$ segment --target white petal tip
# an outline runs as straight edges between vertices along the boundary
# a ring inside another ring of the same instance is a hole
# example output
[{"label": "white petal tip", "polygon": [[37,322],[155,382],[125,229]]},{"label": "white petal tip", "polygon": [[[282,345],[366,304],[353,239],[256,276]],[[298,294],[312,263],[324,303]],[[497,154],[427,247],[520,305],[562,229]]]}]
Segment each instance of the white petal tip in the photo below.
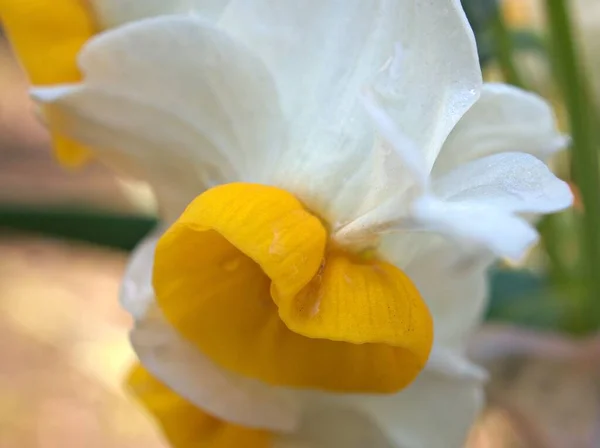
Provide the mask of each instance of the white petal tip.
[{"label": "white petal tip", "polygon": [[445,349],[435,348],[434,349],[426,366],[429,371],[444,375],[448,375],[457,378],[463,378],[467,381],[473,381],[486,382],[489,376],[486,371],[471,362],[465,358]]},{"label": "white petal tip", "polygon": [[30,98],[35,102],[47,104],[55,102],[70,93],[74,90],[74,85],[60,85],[53,87],[32,87],[29,91]]},{"label": "white petal tip", "polygon": [[561,180],[557,180],[554,188],[551,192],[550,196],[553,200],[555,206],[550,210],[548,210],[548,213],[559,212],[569,208],[573,205],[574,201],[574,196],[573,192],[571,188],[567,182]]},{"label": "white petal tip", "polygon": [[562,134],[556,137],[553,142],[549,145],[548,152],[551,154],[565,149],[571,145],[572,140],[570,136]]}]

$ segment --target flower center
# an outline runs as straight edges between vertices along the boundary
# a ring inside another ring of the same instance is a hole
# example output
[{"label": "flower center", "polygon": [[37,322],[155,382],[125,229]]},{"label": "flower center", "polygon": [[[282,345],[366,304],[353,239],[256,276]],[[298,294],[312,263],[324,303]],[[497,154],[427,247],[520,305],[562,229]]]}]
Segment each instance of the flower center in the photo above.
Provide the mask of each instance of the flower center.
[{"label": "flower center", "polygon": [[205,192],[193,201],[179,219],[164,235],[157,246],[153,281],[158,303],[166,317],[179,332],[222,367],[276,385],[350,392],[395,392],[410,383],[426,363],[432,343],[433,333],[432,319],[416,288],[402,271],[371,253],[355,254],[329,243],[327,232],[320,220],[305,209],[293,195],[278,188],[255,184],[235,183],[216,187]]}]

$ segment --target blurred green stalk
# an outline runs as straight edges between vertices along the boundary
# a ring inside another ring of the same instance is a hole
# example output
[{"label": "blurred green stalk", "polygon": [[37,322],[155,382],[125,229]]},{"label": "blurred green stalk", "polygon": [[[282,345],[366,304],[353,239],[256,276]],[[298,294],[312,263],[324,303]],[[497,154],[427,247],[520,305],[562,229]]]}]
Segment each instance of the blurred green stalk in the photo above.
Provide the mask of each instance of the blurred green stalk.
[{"label": "blurred green stalk", "polygon": [[575,46],[569,8],[566,0],[546,0],[546,10],[554,68],[569,116],[571,134],[573,139],[572,152],[572,162],[574,179],[580,191],[585,213],[582,219],[582,228],[580,233],[581,267],[586,288],[585,307],[582,311],[582,324],[581,331],[596,331],[600,325],[600,274],[600,230],[600,179],[598,151],[595,140],[593,109],[589,101],[589,96]]},{"label": "blurred green stalk", "polygon": [[525,88],[524,84],[515,64],[513,54],[514,54],[513,41],[510,33],[506,25],[503,12],[499,9],[495,15],[493,26],[496,50],[496,56],[505,81],[505,82],[521,88]]}]

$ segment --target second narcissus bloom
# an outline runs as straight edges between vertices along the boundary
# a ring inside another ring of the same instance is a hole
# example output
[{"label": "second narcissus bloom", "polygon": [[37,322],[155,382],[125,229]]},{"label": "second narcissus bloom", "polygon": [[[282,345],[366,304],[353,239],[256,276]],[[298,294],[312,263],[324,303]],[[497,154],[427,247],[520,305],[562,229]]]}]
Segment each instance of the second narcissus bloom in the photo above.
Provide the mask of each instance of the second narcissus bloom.
[{"label": "second narcissus bloom", "polygon": [[[77,55],[85,43],[96,34],[127,22],[147,17],[186,11],[194,4],[203,4],[207,13],[218,14],[222,6],[216,2],[211,6],[203,0],[0,0],[0,22],[29,78],[34,85],[48,85],[78,81],[82,78],[77,63]],[[59,133],[53,133],[53,146],[57,158],[63,165],[73,167],[84,163],[90,156],[89,150]]]},{"label": "second narcissus bloom", "polygon": [[485,293],[485,270],[495,256],[520,257],[537,238],[535,230],[522,215],[554,212],[571,205],[569,186],[554,177],[542,160],[565,143],[545,102],[533,95],[502,85],[482,85],[473,37],[458,1],[340,0],[288,1],[236,0],[198,3],[190,14],[158,17],[125,24],[92,39],[80,53],[83,82],[33,90],[52,128],[93,148],[97,157],[117,169],[148,179],[157,194],[166,231],[149,238],[134,254],[123,284],[123,304],[137,320],[131,340],[143,366],[131,372],[130,386],[161,423],[167,437],[175,447],[459,447],[480,403],[482,374],[463,358],[462,342],[481,314]]}]

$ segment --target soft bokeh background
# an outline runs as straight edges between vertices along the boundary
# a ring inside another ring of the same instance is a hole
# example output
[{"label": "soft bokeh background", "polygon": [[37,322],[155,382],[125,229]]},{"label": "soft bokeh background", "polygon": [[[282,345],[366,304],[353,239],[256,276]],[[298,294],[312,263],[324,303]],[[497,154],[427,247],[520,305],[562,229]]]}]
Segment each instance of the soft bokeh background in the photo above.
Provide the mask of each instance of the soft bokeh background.
[{"label": "soft bokeh background", "polygon": [[[13,57],[5,40],[0,39],[0,448],[114,447],[119,448],[159,447],[164,446],[150,421],[121,389],[121,379],[134,357],[126,341],[130,321],[128,315],[119,308],[117,301],[119,282],[127,257],[126,251],[45,236],[42,230],[54,228],[90,227],[88,222],[73,219],[74,215],[57,210],[93,210],[102,216],[107,212],[136,216],[149,212],[146,203],[148,195],[133,193],[142,200],[132,202],[129,190],[124,191],[110,173],[95,165],[78,172],[66,172],[55,163],[49,149],[47,135],[32,113],[26,90],[27,81]],[[40,232],[24,232],[19,224],[24,220]],[[108,232],[120,232],[118,226]]]},{"label": "soft bokeh background", "polygon": [[[154,201],[144,184],[125,183],[100,166],[92,165],[77,171],[64,171],[51,157],[47,133],[37,120],[27,93],[27,82],[4,39],[0,41],[0,448],[109,447],[164,447],[163,441],[145,414],[128,398],[120,383],[133,358],[127,343],[127,331],[131,323],[117,303],[119,282],[129,251],[154,224]],[[572,184],[579,200],[576,209],[543,221],[540,225],[543,241],[520,267],[501,264],[490,274],[491,288],[487,324],[475,336],[469,348],[470,356],[490,370],[491,378],[487,389],[488,403],[469,439],[468,448],[600,448],[600,337],[596,336],[600,320],[600,275],[582,275],[582,266],[589,266],[594,255],[579,237],[592,216],[600,191],[578,190],[582,174],[572,176],[571,159],[598,149],[596,110],[600,92],[600,0],[464,0],[465,7],[476,33],[486,79],[512,82],[546,96],[555,107],[561,126],[566,132],[580,116],[569,107],[570,86],[558,83],[556,73],[568,66],[562,43],[570,30],[549,27],[544,6],[561,3],[571,8],[575,39],[584,71],[579,81],[588,86],[591,129],[586,139],[577,134],[572,151],[557,156],[553,163],[557,173]],[[596,166],[587,175],[599,177]]]}]

